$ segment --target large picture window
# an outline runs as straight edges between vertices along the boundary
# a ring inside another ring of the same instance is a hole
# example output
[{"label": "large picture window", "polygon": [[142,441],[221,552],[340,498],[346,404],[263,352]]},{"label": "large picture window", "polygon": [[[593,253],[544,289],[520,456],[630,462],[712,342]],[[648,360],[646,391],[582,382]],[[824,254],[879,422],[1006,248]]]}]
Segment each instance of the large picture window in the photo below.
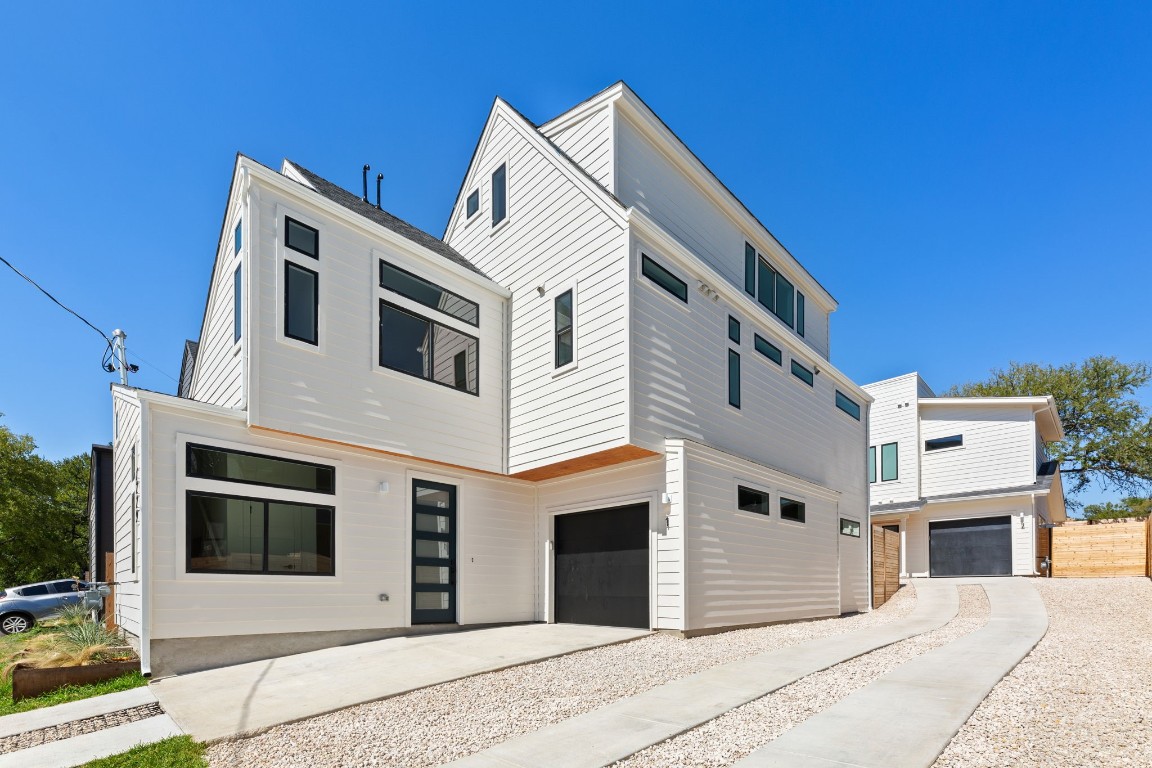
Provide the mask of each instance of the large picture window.
[{"label": "large picture window", "polygon": [[188,491],[186,508],[187,572],[192,573],[241,573],[288,575],[334,575],[334,509],[330,507],[253,498]]},{"label": "large picture window", "polygon": [[187,447],[186,474],[190,477],[258,485],[330,494],[335,494],[335,468],[331,466],[197,444],[189,443]]},{"label": "large picture window", "polygon": [[380,283],[382,287],[395,292],[428,307],[445,313],[474,326],[479,326],[479,305],[434,283],[384,261],[380,261]]},{"label": "large picture window", "polygon": [[465,334],[387,302],[380,301],[380,366],[473,394],[478,394],[478,340]]}]

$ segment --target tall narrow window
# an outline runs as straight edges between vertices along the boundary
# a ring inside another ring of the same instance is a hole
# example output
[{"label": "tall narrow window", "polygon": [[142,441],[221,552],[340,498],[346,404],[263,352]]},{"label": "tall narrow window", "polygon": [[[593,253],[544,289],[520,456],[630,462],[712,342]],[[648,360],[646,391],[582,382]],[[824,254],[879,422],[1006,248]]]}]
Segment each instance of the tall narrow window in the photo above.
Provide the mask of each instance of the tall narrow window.
[{"label": "tall narrow window", "polygon": [[737,408],[741,408],[740,375],[740,356],[735,350],[728,350],[728,398],[729,404]]},{"label": "tall narrow window", "polygon": [[238,221],[234,231],[234,255],[239,254],[242,248],[242,221]]},{"label": "tall narrow window", "polygon": [[234,343],[239,342],[242,335],[242,266],[237,266],[234,275]]},{"label": "tall narrow window", "polygon": [[745,290],[749,295],[756,296],[757,257],[755,248],[751,244],[746,242],[745,247]]},{"label": "tall narrow window", "polygon": [[795,327],[797,332],[801,337],[805,336],[805,296],[801,293],[796,291],[796,323]]},{"label": "tall narrow window", "polygon": [[758,262],[758,286],[757,299],[767,310],[775,312],[775,286],[776,272],[764,261],[761,258]]},{"label": "tall narrow window", "polygon": [[285,262],[285,296],[284,333],[286,337],[313,344],[318,344],[318,274],[290,262]]},{"label": "tall narrow window", "polygon": [[876,462],[876,446],[870,446],[868,450],[868,479],[869,483],[875,483],[877,479]]},{"label": "tall narrow window", "polygon": [[794,286],[786,279],[778,273],[776,275],[776,297],[775,314],[790,327],[794,327]]},{"label": "tall narrow window", "polygon": [[898,479],[898,443],[889,443],[881,446],[881,481],[893,481]]},{"label": "tall narrow window", "polygon": [[318,230],[286,216],[285,221],[285,243],[286,247],[314,258],[319,258],[318,245]]},{"label": "tall narrow window", "polygon": [[467,352],[462,350],[456,353],[453,358],[455,387],[456,389],[467,390],[468,386],[468,379]]},{"label": "tall narrow window", "polygon": [[555,368],[561,368],[573,362],[573,291],[569,289],[555,298],[554,303],[554,341],[555,357],[554,364]]},{"label": "tall narrow window", "polygon": [[492,223],[494,227],[507,217],[507,190],[506,165],[503,164],[492,173]]}]

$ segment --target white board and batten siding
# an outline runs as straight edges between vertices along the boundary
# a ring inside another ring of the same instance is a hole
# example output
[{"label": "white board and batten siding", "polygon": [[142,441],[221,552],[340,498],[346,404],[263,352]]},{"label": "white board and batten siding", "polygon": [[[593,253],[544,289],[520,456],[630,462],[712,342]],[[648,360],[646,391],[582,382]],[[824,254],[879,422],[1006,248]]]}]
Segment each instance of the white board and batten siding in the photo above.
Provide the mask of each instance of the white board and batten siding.
[{"label": "white board and batten siding", "polygon": [[[627,241],[617,204],[583,177],[520,117],[498,103],[490,118],[462,193],[465,198],[474,189],[481,189],[481,210],[469,219],[464,206],[459,204],[444,239],[513,294],[511,307],[509,434],[509,472],[515,473],[627,444],[627,358],[621,352],[626,346]],[[556,296],[574,290],[575,363],[558,371],[555,366],[553,309]],[[491,175],[501,164],[507,167],[507,218],[493,228],[491,210]]]},{"label": "white board and batten siding", "polygon": [[[875,447],[876,481],[870,485],[870,503],[874,505],[915,501],[921,497],[920,476],[920,440],[918,412],[918,398],[923,380],[915,373],[905,375],[867,385],[862,388],[876,399],[869,411],[869,444]],[[883,480],[882,461],[882,445],[897,443],[897,479],[888,481]]]},{"label": "white board and batten siding", "polygon": [[[152,637],[157,639],[409,627],[410,621],[411,486],[414,479],[454,484],[458,490],[457,546],[458,620],[462,624],[532,621],[535,617],[535,509],[533,492],[528,484],[376,455],[248,432],[242,420],[191,411],[159,396],[150,407],[154,485],[151,497],[153,566],[151,581],[153,593]],[[192,490],[335,506],[335,576],[187,573],[186,494]],[[335,466],[337,490],[333,496],[186,477],[185,454],[189,442]],[[389,484],[388,492],[380,492],[381,481]]]},{"label": "white board and batten siding", "polygon": [[[1035,549],[1036,521],[1030,496],[1016,496],[1003,498],[960,501],[945,503],[930,503],[919,513],[909,516],[904,523],[905,567],[904,577],[928,577],[930,573],[930,548],[929,539],[931,522],[978,518],[1011,516],[1012,575],[1020,576],[1035,575]],[[875,521],[878,525],[898,523],[902,518],[895,516],[889,518],[879,518]]]},{"label": "white board and batten siding", "polygon": [[699,258],[718,272],[738,290],[744,290],[745,274],[745,242],[751,242],[777,270],[783,274],[806,296],[805,335],[801,337],[789,330],[821,357],[829,358],[829,309],[821,307],[816,297],[817,289],[804,285],[808,279],[791,264],[795,260],[766,232],[746,231],[665,154],[622,112],[616,117],[615,146],[616,158],[615,193],[624,205],[644,212]]},{"label": "white board and batten siding", "polygon": [[141,636],[142,607],[140,575],[144,572],[141,561],[139,513],[142,505],[140,479],[144,459],[141,429],[141,406],[132,390],[114,385],[112,389],[113,415],[115,425],[113,451],[114,572],[105,577],[117,583],[115,593],[114,622],[136,638]]},{"label": "white board and batten siding", "polygon": [[[447,260],[414,244],[396,243],[372,234],[376,225],[365,221],[366,231],[311,203],[306,192],[291,196],[282,189],[263,184],[258,198],[252,200],[257,228],[250,239],[254,255],[252,317],[258,321],[253,362],[253,394],[249,408],[252,425],[342,442],[493,472],[505,471],[503,440],[505,299],[488,280],[464,278],[447,265]],[[469,360],[469,367],[478,364],[478,396],[379,365],[379,324],[381,299],[478,340],[478,360]],[[379,266],[382,259],[479,304],[479,327],[381,288]],[[319,343],[314,345],[284,336],[285,262],[296,264],[319,274]],[[284,246],[284,222],[287,215],[319,230],[319,259],[314,259]]]},{"label": "white board and batten siding", "polygon": [[978,406],[966,404],[951,406],[942,405],[922,406],[920,413],[920,432],[922,441],[961,434],[963,446],[923,452],[921,470],[922,494],[927,497],[971,491],[1015,487],[1032,484],[1036,481],[1035,449],[1036,429],[1031,407],[1027,405],[998,405]]}]

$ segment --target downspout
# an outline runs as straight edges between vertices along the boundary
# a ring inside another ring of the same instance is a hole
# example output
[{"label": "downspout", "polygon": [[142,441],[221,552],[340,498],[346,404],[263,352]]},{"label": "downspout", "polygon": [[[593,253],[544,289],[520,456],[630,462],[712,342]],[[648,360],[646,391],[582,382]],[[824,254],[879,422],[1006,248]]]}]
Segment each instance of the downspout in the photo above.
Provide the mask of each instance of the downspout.
[{"label": "downspout", "polygon": [[140,461],[138,467],[141,475],[139,500],[140,510],[140,566],[137,577],[140,588],[141,613],[140,622],[140,654],[141,672],[144,677],[151,677],[150,659],[151,623],[151,575],[152,565],[150,557],[151,550],[150,543],[151,517],[150,492],[150,417],[149,402],[140,399]]}]

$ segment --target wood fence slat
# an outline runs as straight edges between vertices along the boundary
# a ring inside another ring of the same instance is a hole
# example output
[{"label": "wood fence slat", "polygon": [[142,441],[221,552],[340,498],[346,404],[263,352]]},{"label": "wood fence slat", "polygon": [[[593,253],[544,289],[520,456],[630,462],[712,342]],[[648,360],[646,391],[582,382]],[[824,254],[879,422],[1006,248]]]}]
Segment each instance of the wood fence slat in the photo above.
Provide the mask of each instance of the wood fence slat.
[{"label": "wood fence slat", "polygon": [[1068,525],[1052,529],[1052,575],[1056,577],[1097,577],[1150,575],[1150,538],[1152,534],[1149,521],[1131,521],[1092,525]]}]

